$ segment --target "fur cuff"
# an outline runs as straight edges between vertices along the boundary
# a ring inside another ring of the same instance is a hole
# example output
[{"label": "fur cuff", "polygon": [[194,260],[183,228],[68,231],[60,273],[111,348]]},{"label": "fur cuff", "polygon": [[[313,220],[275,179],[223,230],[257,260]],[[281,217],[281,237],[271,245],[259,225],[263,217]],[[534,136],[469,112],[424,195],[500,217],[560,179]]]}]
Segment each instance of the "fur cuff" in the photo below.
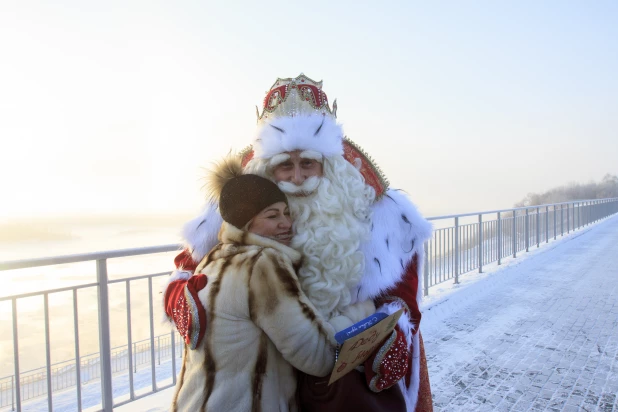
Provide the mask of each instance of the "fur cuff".
[{"label": "fur cuff", "polygon": [[383,312],[390,315],[396,312],[403,307],[404,307],[404,314],[400,317],[398,321],[398,325],[401,330],[406,338],[409,348],[412,344],[414,335],[418,329],[418,325],[415,325],[409,318],[408,309],[405,307],[401,304],[396,302],[386,304],[382,305],[378,310],[379,312]]}]

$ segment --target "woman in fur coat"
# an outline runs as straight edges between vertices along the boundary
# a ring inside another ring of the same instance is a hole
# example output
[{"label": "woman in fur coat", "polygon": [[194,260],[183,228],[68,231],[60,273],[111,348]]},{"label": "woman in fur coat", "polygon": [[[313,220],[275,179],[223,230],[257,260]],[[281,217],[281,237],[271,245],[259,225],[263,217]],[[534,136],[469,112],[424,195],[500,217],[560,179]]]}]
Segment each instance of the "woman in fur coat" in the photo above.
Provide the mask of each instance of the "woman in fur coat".
[{"label": "woman in fur coat", "polygon": [[[314,376],[324,376],[330,373],[334,364],[335,330],[319,313],[301,290],[295,271],[301,260],[300,254],[287,246],[292,238],[292,224],[285,196],[273,182],[255,175],[242,175],[230,179],[222,188],[219,200],[219,208],[224,221],[219,234],[219,244],[212,249],[197,267],[190,278],[171,278],[165,294],[166,313],[185,337],[186,345],[182,364],[172,404],[172,411],[296,411],[296,369]],[[347,325],[337,324],[337,328]]]}]

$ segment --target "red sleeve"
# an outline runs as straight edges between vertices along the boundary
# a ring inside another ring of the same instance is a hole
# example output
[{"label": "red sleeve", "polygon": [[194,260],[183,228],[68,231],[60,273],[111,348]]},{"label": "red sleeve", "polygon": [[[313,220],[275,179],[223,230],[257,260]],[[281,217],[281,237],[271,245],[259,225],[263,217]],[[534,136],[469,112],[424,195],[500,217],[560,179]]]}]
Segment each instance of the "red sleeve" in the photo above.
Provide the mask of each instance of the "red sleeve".
[{"label": "red sleeve", "polygon": [[376,307],[380,307],[384,304],[396,302],[401,304],[405,311],[411,323],[415,326],[414,333],[418,333],[418,326],[421,320],[421,314],[417,299],[417,294],[419,285],[418,260],[418,256],[416,253],[410,262],[407,266],[401,281],[392,288],[387,291],[383,296],[376,300]]},{"label": "red sleeve", "polygon": [[[372,391],[377,392],[389,388],[405,377],[407,386],[410,382],[412,369],[410,365],[411,359],[411,349],[403,331],[397,326],[391,335],[372,355],[365,363],[365,375],[368,385]],[[421,318],[421,314],[417,299],[417,295],[419,284],[418,279],[418,255],[415,254],[406,269],[401,280],[392,288],[375,302],[376,308],[389,303],[397,303],[404,308],[405,313],[414,328],[412,332],[417,333]]]},{"label": "red sleeve", "polygon": [[207,277],[203,274],[199,274],[190,277],[188,280],[179,280],[171,282],[167,287],[164,299],[164,306],[166,314],[174,323],[178,331],[190,349],[195,349],[201,341],[204,335],[206,327],[206,316],[205,312],[197,293],[207,285]]}]

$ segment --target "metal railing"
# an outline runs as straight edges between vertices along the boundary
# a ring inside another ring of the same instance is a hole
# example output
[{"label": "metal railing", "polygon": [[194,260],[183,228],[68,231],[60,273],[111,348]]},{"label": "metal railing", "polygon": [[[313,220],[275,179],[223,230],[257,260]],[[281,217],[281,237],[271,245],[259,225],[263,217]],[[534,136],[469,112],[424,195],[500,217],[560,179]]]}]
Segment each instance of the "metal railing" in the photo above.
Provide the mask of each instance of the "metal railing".
[{"label": "metal railing", "polygon": [[[109,280],[107,261],[116,258],[154,254],[179,250],[179,244],[155,247],[123,250],[58,257],[4,262],[0,263],[0,271],[82,262],[94,262],[96,266],[97,282],[10,296],[0,298],[0,302],[11,301],[13,341],[14,375],[6,378],[11,381],[10,395],[14,409],[21,411],[25,386],[33,379],[43,388],[37,396],[47,395],[48,410],[52,410],[52,395],[59,388],[52,377],[63,374],[74,378],[64,388],[75,386],[77,399],[76,410],[82,411],[82,386],[88,379],[101,379],[101,410],[107,411],[176,384],[176,347],[178,342],[175,331],[169,333],[172,384],[158,388],[155,371],[157,351],[155,347],[152,278],[168,275],[170,271],[114,280]],[[558,237],[618,212],[618,198],[597,200],[584,200],[573,202],[445,216],[431,217],[431,221],[444,223],[453,220],[454,225],[436,229],[432,237],[425,245],[424,292],[426,296],[430,286],[452,279],[458,284],[460,274],[477,269],[481,272],[484,265],[493,262],[500,264],[506,256],[516,257],[517,253]],[[46,366],[39,370],[24,372],[20,371],[17,301],[34,296],[42,296],[45,326]],[[51,364],[49,322],[49,294],[72,291],[74,338],[74,360],[63,365]],[[97,288],[98,326],[100,355],[90,362],[90,355],[80,356],[77,291],[86,288]],[[149,324],[150,331],[147,348],[141,351],[137,347],[138,342],[133,342],[131,326],[131,283],[138,280],[148,280]],[[127,345],[118,352],[110,344],[110,314],[109,285],[117,283],[125,283],[127,331]],[[138,353],[148,356],[151,369],[151,391],[136,396],[133,376],[138,360]],[[129,389],[128,399],[115,404],[112,389],[112,374],[128,369]],[[83,373],[87,368],[96,368],[97,372]],[[0,392],[5,397],[4,385]],[[29,378],[34,373],[36,378]]]},{"label": "metal railing", "polygon": [[[175,357],[171,355],[172,384],[162,387],[157,386],[155,371],[155,341],[153,307],[153,278],[171,274],[169,271],[164,272],[111,280],[108,277],[107,263],[108,259],[155,254],[179,250],[179,244],[161,246],[46,258],[4,262],[0,263],[0,271],[91,261],[96,264],[97,281],[93,283],[8,296],[0,298],[0,302],[12,301],[12,320],[14,369],[12,399],[15,410],[22,411],[22,380],[24,376],[20,370],[19,355],[19,341],[17,301],[26,298],[42,296],[44,313],[46,358],[45,375],[38,382],[44,382],[43,392],[47,395],[48,410],[53,410],[52,396],[54,392],[50,349],[49,316],[49,295],[68,291],[72,292],[74,339],[74,364],[81,366],[73,369],[77,399],[76,406],[77,411],[82,411],[82,379],[79,333],[78,289],[97,288],[98,325],[100,356],[98,360],[102,410],[107,411],[152,393],[176,385],[176,370]],[[133,346],[131,324],[131,282],[146,279],[148,282],[148,296],[150,336],[151,392],[139,396],[135,394],[133,378]],[[116,283],[125,283],[127,326],[127,355],[129,370],[129,399],[115,404],[113,400],[112,383],[112,350],[110,340],[110,327],[109,286]],[[171,352],[175,355],[175,331],[170,332]],[[30,382],[26,374],[26,382]]]},{"label": "metal railing", "polygon": [[452,279],[455,283],[459,283],[459,275],[474,270],[483,271],[483,266],[496,262],[499,266],[505,258],[511,256],[515,258],[519,252],[529,251],[531,247],[540,247],[540,243],[547,243],[567,234],[618,212],[618,198],[586,200],[464,214],[432,217],[427,219],[447,226],[434,229],[433,237],[425,244],[424,296],[429,295],[429,287]]},{"label": "metal railing", "polygon": [[[51,383],[52,391],[56,392],[77,386],[77,371],[79,370],[80,377],[79,382],[83,385],[100,380],[101,373],[101,362],[99,352],[81,356],[78,369],[75,359],[59,362],[51,365]],[[111,371],[113,375],[121,374],[125,372],[136,374],[139,366],[151,365],[150,348],[150,338],[133,342],[132,354],[133,368],[129,370],[129,345],[123,345],[112,348],[111,357]],[[33,399],[47,395],[47,375],[46,366],[23,372],[20,376],[20,397],[21,401]],[[182,351],[175,351],[175,347],[182,347],[183,343],[179,334],[155,336],[156,344],[154,348],[158,365],[170,361],[172,356],[181,357]],[[13,410],[15,409],[15,375],[11,375],[0,378],[0,408],[9,407]],[[172,345],[172,337],[176,339]]]}]

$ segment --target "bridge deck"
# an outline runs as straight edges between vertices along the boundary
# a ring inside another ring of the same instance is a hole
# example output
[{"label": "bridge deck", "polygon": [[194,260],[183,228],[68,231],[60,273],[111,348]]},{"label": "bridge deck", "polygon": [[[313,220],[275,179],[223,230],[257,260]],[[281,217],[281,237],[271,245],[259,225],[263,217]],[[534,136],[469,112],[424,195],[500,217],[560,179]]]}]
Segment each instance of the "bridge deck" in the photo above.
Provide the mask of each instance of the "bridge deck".
[{"label": "bridge deck", "polygon": [[510,265],[478,282],[443,305],[452,307],[442,315],[438,305],[426,312],[422,328],[436,410],[451,411],[593,411],[618,411],[618,257],[618,218],[612,218],[577,234],[547,250]]}]

